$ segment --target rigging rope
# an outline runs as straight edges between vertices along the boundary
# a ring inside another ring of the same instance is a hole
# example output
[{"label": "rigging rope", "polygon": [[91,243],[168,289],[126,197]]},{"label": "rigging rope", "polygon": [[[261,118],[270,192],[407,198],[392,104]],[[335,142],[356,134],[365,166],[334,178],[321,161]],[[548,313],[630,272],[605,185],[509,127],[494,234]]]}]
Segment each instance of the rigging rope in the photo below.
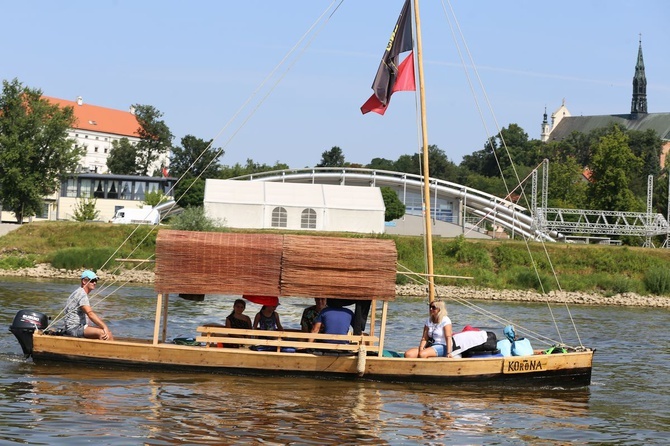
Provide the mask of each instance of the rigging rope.
[{"label": "rigging rope", "polygon": [[[472,94],[481,120],[486,133],[488,142],[499,170],[508,197],[512,197],[502,168],[495,144],[487,125],[464,59],[455,30],[457,29],[464,48],[470,62],[471,67],[492,118],[503,149],[508,159],[518,186],[522,184],[514,162],[508,148],[480,76],[454,11],[450,0],[446,0],[449,5],[449,13],[446,8],[444,0],[442,0],[443,10],[446,18],[464,70]],[[551,307],[546,290],[542,281],[538,267],[530,249],[528,237],[522,236],[534,271],[541,290],[541,294],[545,296],[546,303],[557,333],[562,344],[562,336]],[[559,290],[562,290],[559,279],[548,252],[543,237],[538,237],[543,249],[548,263]],[[566,303],[566,308],[580,346],[582,345],[579,333],[569,308]],[[526,203],[526,207],[530,208],[528,198],[523,188],[520,188],[520,195]],[[453,18],[453,24],[450,18],[450,13]]]}]

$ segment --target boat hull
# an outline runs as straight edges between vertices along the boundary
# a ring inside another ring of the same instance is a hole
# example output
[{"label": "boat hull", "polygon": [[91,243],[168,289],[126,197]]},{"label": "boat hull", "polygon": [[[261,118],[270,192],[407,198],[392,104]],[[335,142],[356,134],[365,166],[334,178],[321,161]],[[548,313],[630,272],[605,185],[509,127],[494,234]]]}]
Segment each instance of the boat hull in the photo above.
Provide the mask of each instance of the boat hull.
[{"label": "boat hull", "polygon": [[356,354],[329,354],[264,352],[242,349],[156,344],[140,340],[119,340],[111,342],[34,333],[32,358],[38,363],[45,361],[62,361],[98,365],[129,367],[139,367],[145,369],[176,369],[182,371],[202,371],[240,374],[333,377],[405,382],[513,382],[532,385],[554,384],[567,385],[590,385],[593,355],[592,351],[550,355],[535,355],[523,357],[498,357],[455,359],[438,358],[416,359],[369,356],[360,357]]}]

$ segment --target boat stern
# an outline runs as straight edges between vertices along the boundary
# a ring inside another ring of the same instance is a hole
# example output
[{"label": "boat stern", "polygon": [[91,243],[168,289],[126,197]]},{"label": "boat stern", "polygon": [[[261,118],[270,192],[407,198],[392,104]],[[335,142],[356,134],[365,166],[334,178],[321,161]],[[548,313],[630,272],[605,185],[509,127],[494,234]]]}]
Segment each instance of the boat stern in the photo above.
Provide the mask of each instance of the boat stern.
[{"label": "boat stern", "polygon": [[43,330],[47,328],[49,321],[48,316],[42,313],[30,310],[19,310],[9,328],[9,329],[16,337],[21,347],[26,358],[32,354],[33,348],[33,335],[36,330]]}]

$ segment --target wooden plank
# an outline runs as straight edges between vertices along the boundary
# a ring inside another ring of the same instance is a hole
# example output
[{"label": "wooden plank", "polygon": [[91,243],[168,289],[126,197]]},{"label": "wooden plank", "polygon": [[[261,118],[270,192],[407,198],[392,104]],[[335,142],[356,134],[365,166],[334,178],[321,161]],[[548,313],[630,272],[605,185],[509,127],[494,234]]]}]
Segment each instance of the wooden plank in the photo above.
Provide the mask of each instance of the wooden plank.
[{"label": "wooden plank", "polygon": [[157,296],[156,312],[155,319],[155,323],[153,337],[153,344],[156,345],[159,343],[159,334],[161,322],[162,308],[162,302],[163,296],[160,292]]},{"label": "wooden plank", "polygon": [[[195,338],[196,342],[211,344],[231,344],[248,345],[271,346],[280,348],[283,347],[289,347],[301,349],[334,350],[343,350],[355,352],[360,349],[360,344],[339,344],[319,342],[309,342],[293,340],[259,339],[255,339],[232,337],[206,336],[199,336]],[[366,346],[366,351],[378,351],[378,347],[372,346]]]},{"label": "wooden plank", "polygon": [[388,311],[388,302],[384,301],[382,305],[382,315],[380,331],[379,354],[379,356],[382,356],[386,330],[386,326]]},{"label": "wooden plank", "polygon": [[169,298],[169,294],[164,294],[163,299],[162,317],[163,315],[162,325],[161,342],[165,342],[167,338],[168,316]]},{"label": "wooden plank", "polygon": [[203,334],[242,336],[250,336],[258,338],[275,338],[280,339],[285,338],[329,340],[333,340],[363,343],[376,343],[380,340],[377,336],[363,335],[338,335],[315,333],[308,333],[297,331],[273,331],[246,329],[240,329],[211,326],[200,326],[195,330]]},{"label": "wooden plank", "polygon": [[117,258],[114,260],[118,262],[137,263],[155,263],[155,260],[149,259],[129,259]]}]

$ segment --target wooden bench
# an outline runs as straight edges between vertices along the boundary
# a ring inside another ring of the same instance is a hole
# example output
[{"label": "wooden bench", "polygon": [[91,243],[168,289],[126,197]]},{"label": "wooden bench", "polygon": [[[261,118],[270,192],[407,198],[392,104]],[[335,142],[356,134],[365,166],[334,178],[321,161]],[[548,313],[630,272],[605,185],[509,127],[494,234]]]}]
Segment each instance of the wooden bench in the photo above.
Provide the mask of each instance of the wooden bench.
[{"label": "wooden bench", "polygon": [[[251,346],[263,346],[276,347],[278,352],[283,347],[303,349],[328,350],[358,352],[363,345],[366,351],[379,352],[379,337],[367,335],[339,335],[308,333],[288,330],[280,331],[273,331],[229,328],[211,326],[201,326],[196,329],[201,334],[195,338],[196,342],[205,343],[207,347],[218,344],[231,344]],[[337,341],[344,342],[339,344],[324,342],[309,342],[310,338],[316,341]]]}]

